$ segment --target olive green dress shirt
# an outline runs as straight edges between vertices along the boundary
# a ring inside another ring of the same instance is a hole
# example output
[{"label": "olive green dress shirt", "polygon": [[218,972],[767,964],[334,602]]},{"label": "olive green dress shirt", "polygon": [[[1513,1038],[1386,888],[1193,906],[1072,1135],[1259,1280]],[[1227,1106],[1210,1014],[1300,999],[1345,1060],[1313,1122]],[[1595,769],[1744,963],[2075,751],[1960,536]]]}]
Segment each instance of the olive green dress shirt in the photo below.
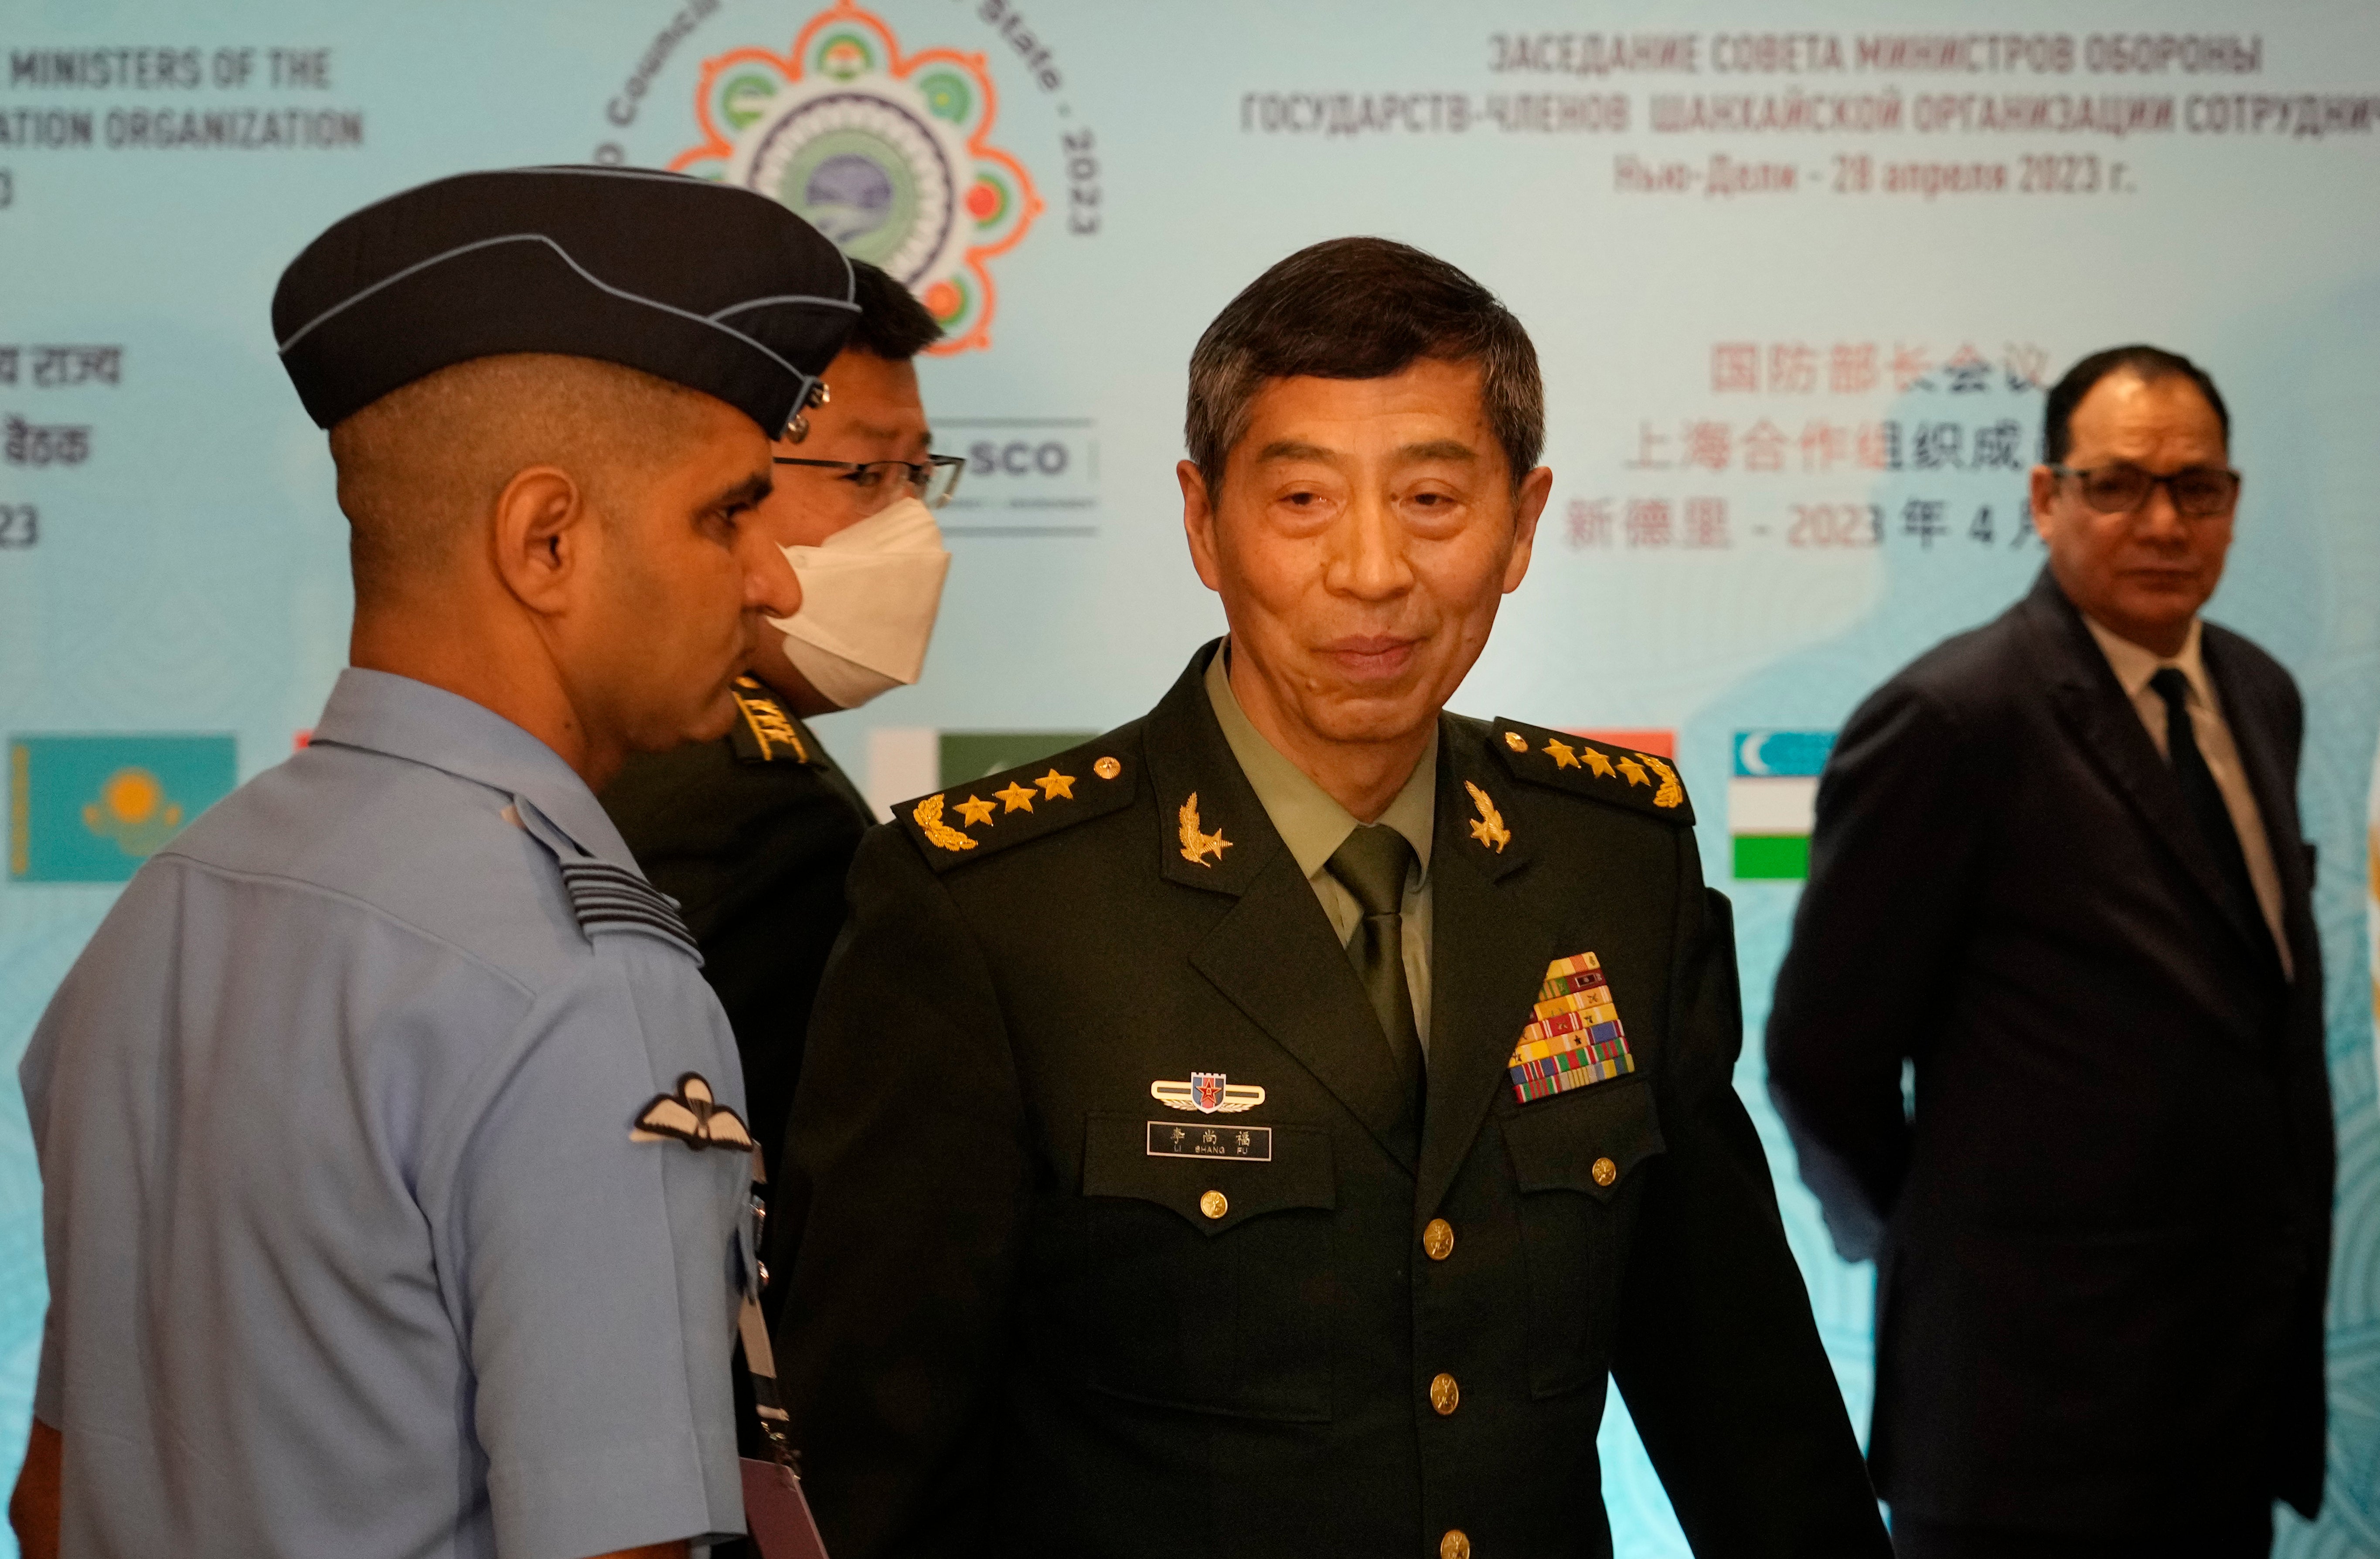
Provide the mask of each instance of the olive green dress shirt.
[{"label": "olive green dress shirt", "polygon": [[[1363,920],[1355,896],[1326,870],[1329,860],[1361,822],[1277,749],[1255,726],[1238,702],[1228,676],[1229,645],[1212,658],[1205,676],[1205,688],[1227,744],[1260,804],[1313,888],[1342,946],[1349,943]],[[1397,830],[1413,846],[1416,859],[1408,871],[1402,907],[1402,954],[1420,1041],[1426,1055],[1430,1039],[1431,848],[1436,804],[1437,735],[1434,722],[1429,743],[1400,791],[1377,821]]]}]

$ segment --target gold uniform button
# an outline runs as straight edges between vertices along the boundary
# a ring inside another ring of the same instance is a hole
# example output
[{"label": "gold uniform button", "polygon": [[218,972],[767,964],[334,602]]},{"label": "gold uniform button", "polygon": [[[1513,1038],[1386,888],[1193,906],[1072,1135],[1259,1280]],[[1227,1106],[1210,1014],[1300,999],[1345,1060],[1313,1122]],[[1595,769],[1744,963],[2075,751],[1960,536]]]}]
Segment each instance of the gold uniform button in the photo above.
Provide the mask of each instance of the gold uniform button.
[{"label": "gold uniform button", "polygon": [[[1525,738],[1517,732],[1506,731],[1504,739],[1512,751],[1523,752],[1527,750],[1528,744]],[[1449,1533],[1449,1541],[1463,1538],[1460,1532]],[[1463,1539],[1465,1550],[1467,1553],[1467,1539]]]},{"label": "gold uniform button", "polygon": [[1609,1188],[1617,1180],[1619,1172],[1613,1161],[1608,1157],[1599,1157],[1595,1160],[1590,1168],[1591,1176],[1598,1187]]},{"label": "gold uniform button", "polygon": [[1228,1198],[1219,1190],[1211,1189],[1203,1194],[1199,1202],[1200,1211],[1210,1220],[1219,1220],[1225,1216],[1229,1210]]},{"label": "gold uniform button", "polygon": [[1457,1410],[1460,1401],[1460,1391],[1456,1381],[1451,1374],[1440,1372],[1432,1379],[1429,1389],[1431,1406],[1439,1416],[1451,1416]]},{"label": "gold uniform button", "polygon": [[1439,1548],[1439,1559],[1471,1559],[1471,1543],[1465,1533],[1460,1529],[1448,1529],[1442,1537]]},{"label": "gold uniform button", "polygon": [[1423,1244],[1427,1254],[1433,1261],[1443,1261],[1451,1256],[1455,1243],[1454,1235],[1450,1224],[1442,1218],[1433,1218],[1426,1227],[1423,1236]]},{"label": "gold uniform button", "polygon": [[1094,773],[1102,780],[1113,780],[1120,774],[1122,766],[1119,761],[1111,756],[1102,756],[1096,761],[1093,766]]}]

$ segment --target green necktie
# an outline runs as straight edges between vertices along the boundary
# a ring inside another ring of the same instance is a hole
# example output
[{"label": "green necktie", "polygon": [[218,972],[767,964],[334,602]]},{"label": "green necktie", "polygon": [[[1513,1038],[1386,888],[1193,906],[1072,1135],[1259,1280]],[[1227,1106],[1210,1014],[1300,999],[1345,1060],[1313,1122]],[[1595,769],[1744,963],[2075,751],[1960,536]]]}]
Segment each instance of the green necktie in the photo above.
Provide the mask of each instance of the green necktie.
[{"label": "green necktie", "polygon": [[1402,904],[1408,870],[1415,856],[1410,844],[1397,830],[1385,824],[1359,824],[1327,862],[1326,870],[1350,892],[1361,907],[1364,918],[1347,947],[1404,1082],[1407,1096],[1418,1118],[1426,1079],[1426,1069],[1402,952]]}]

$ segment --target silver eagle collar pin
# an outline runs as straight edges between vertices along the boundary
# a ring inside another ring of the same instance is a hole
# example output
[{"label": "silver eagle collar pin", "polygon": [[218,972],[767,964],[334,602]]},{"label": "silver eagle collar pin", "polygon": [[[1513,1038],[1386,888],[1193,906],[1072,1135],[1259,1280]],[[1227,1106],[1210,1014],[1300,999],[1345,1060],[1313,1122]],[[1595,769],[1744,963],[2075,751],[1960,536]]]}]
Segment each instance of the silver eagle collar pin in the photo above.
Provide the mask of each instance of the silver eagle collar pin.
[{"label": "silver eagle collar pin", "polygon": [[744,1122],[733,1108],[717,1102],[708,1082],[700,1074],[689,1072],[679,1078],[675,1091],[656,1096],[638,1114],[631,1125],[630,1140],[640,1142],[676,1140],[693,1151],[713,1148],[748,1153],[756,1146]]}]

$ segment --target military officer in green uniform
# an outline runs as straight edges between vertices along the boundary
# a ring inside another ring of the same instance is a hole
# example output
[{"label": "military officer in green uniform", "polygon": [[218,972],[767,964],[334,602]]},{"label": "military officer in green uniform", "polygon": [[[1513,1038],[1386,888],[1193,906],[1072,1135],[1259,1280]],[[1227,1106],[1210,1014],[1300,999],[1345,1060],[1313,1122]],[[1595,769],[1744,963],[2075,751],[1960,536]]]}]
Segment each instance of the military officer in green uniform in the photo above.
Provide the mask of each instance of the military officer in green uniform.
[{"label": "military officer in green uniform", "polygon": [[[774,445],[776,486],[750,518],[785,552],[803,585],[802,610],[771,631],[735,691],[738,719],[722,739],[632,758],[601,798],[649,880],[676,899],[701,948],[705,974],[728,1014],[741,1057],[753,1136],[762,1147],[772,1183],[811,1005],[828,953],[844,920],[844,878],[872,812],[805,720],[851,705],[917,673],[946,564],[929,510],[950,494],[959,461],[934,457],[912,359],[941,332],[924,307],[879,267],[851,261],[858,323],[823,377],[829,391]],[[793,635],[843,627],[836,652]],[[891,673],[856,663],[890,639]],[[930,575],[931,596],[900,587],[922,569]],[[865,542],[906,518],[889,549]],[[933,546],[902,545],[922,528]]]},{"label": "military officer in green uniform", "polygon": [[1519,323],[1469,276],[1405,246],[1368,238],[1318,244],[1268,271],[1210,325],[1191,361],[1184,515],[1192,557],[1230,625],[1146,717],[1050,761],[908,803],[863,843],[849,883],[854,920],[822,986],[788,1148],[813,1187],[779,1348],[811,1499],[837,1559],[1027,1552],[1076,1555],[1609,1555],[1595,1442],[1615,1379],[1697,1553],[1842,1559],[1889,1552],[1858,1450],[1778,1217],[1768,1168],[1730,1078],[1742,1038],[1729,906],[1701,883],[1690,798],[1667,761],[1524,724],[1443,713],[1525,567],[1548,487],[1537,362]]}]

